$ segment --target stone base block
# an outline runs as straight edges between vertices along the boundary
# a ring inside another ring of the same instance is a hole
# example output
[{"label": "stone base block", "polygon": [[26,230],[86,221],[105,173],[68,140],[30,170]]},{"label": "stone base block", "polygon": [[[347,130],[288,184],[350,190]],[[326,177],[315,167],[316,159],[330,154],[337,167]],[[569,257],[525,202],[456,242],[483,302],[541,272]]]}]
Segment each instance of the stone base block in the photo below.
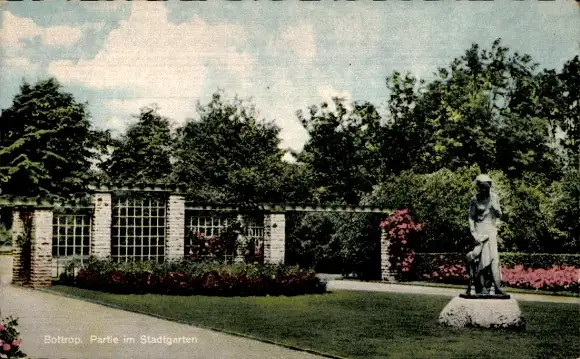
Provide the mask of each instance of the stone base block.
[{"label": "stone base block", "polygon": [[525,328],[525,322],[518,304],[515,299],[493,299],[489,298],[483,299],[471,299],[454,297],[446,306],[439,315],[439,322],[444,325],[461,328],[466,327],[497,328],[521,329]]}]

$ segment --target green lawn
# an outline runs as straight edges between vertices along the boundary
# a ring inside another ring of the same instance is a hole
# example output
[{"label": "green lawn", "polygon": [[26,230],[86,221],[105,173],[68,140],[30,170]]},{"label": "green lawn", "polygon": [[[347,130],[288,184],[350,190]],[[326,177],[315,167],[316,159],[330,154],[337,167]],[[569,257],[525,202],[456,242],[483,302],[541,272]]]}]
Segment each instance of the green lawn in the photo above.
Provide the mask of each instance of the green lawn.
[{"label": "green lawn", "polygon": [[444,328],[437,324],[438,314],[451,298],[438,296],[339,291],[330,294],[293,297],[259,297],[231,298],[196,296],[116,295],[57,285],[53,287],[53,291],[69,294],[115,305],[130,310],[146,312],[205,327],[229,331],[330,354],[350,358],[408,358],[443,359],[460,358],[471,359],[526,358],[550,359],[557,358],[575,359],[580,357],[580,314],[578,305],[531,302],[519,302],[528,325],[523,333],[494,330]]}]

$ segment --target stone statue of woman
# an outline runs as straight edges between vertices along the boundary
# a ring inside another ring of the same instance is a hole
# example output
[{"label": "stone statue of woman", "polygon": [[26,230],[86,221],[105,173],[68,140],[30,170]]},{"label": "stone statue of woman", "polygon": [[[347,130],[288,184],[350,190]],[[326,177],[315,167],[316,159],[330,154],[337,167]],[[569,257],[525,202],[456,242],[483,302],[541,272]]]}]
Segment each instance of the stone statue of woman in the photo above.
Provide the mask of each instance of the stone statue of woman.
[{"label": "stone statue of woman", "polygon": [[497,225],[502,214],[498,195],[491,191],[492,181],[489,176],[483,174],[476,177],[476,184],[479,192],[471,199],[469,209],[469,223],[471,233],[476,242],[475,249],[467,254],[468,267],[470,276],[470,283],[466,294],[469,295],[471,290],[471,282],[475,285],[476,294],[488,294],[491,287],[488,283],[492,281],[496,295],[503,295],[504,293],[501,289],[501,277],[499,257],[497,239],[498,241],[498,230]]}]

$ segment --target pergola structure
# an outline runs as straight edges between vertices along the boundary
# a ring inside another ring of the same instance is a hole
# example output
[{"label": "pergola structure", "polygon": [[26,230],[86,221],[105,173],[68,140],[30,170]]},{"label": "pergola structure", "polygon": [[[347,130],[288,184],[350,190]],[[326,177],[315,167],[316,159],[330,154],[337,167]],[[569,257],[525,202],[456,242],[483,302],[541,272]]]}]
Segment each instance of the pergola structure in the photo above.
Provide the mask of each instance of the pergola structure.
[{"label": "pergola structure", "polygon": [[[13,252],[13,282],[33,287],[48,287],[72,258],[86,259],[90,256],[103,259],[172,261],[183,259],[187,252],[187,234],[196,231],[216,236],[230,218],[244,216],[246,225],[246,235],[263,243],[264,263],[284,264],[286,212],[379,213],[389,215],[391,211],[377,208],[338,206],[322,207],[318,206],[259,204],[245,205],[203,204],[187,203],[183,191],[157,188],[93,188],[89,196],[68,202],[61,202],[35,198],[0,197],[0,206],[11,207],[13,212],[12,234]],[[383,280],[393,281],[388,255],[389,242],[384,232],[381,237],[381,268]]]}]

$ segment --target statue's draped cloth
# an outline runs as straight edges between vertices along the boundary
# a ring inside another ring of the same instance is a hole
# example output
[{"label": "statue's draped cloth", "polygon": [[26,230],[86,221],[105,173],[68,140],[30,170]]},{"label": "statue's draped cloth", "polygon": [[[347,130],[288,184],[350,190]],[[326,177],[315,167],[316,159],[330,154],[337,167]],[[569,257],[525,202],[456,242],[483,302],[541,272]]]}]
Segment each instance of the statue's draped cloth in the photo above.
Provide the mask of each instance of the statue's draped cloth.
[{"label": "statue's draped cloth", "polygon": [[470,207],[470,215],[474,222],[475,234],[479,236],[487,236],[490,238],[476,249],[476,253],[480,251],[479,258],[478,274],[483,270],[493,264],[498,263],[499,259],[498,246],[498,236],[497,223],[498,219],[490,208],[489,204],[485,205],[478,203],[477,199],[474,197],[471,202]]}]

